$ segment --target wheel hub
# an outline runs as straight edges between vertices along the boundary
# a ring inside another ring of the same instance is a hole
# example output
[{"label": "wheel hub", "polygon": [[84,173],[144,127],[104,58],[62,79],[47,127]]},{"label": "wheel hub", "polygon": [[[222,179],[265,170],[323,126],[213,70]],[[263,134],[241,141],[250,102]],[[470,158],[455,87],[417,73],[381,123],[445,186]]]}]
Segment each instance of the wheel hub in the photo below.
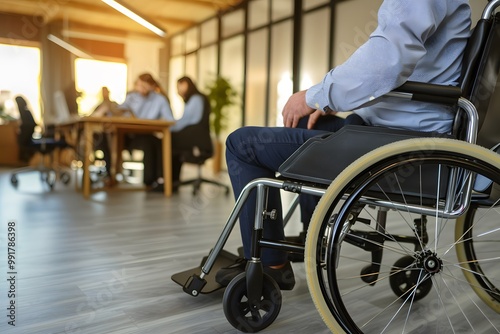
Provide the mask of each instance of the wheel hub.
[{"label": "wheel hub", "polygon": [[428,273],[432,275],[436,274],[442,270],[443,264],[442,260],[437,256],[437,254],[430,251],[425,251],[427,252],[424,252],[420,255],[419,262],[422,268]]}]

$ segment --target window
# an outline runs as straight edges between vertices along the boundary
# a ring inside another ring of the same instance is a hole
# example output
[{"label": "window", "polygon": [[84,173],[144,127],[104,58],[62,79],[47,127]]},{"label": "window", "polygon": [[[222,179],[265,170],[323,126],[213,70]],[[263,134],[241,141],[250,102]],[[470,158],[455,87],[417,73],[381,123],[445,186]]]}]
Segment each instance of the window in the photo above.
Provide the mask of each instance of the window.
[{"label": "window", "polygon": [[229,37],[234,35],[243,31],[244,27],[245,19],[245,12],[242,10],[237,10],[227,14],[222,17],[222,37]]},{"label": "window", "polygon": [[41,109],[40,84],[40,48],[34,47],[18,46],[14,45],[0,44],[0,102],[4,107],[4,112],[18,118],[17,107],[14,100],[17,95],[22,95],[27,101],[32,111],[37,122],[41,122]]},{"label": "window", "polygon": [[249,3],[249,18],[248,27],[251,29],[267,24],[269,21],[269,0],[256,0]]},{"label": "window", "polygon": [[217,41],[218,37],[218,20],[215,18],[209,20],[201,25],[201,41],[202,45],[206,45],[209,44],[214,43]]},{"label": "window", "polygon": [[82,115],[89,115],[101,101],[101,88],[104,86],[108,87],[110,94],[110,99],[118,103],[122,103],[125,99],[127,88],[127,65],[122,63],[84,59],[79,58],[75,60],[75,81],[76,89],[82,94],[78,101],[79,107],[79,113]]}]

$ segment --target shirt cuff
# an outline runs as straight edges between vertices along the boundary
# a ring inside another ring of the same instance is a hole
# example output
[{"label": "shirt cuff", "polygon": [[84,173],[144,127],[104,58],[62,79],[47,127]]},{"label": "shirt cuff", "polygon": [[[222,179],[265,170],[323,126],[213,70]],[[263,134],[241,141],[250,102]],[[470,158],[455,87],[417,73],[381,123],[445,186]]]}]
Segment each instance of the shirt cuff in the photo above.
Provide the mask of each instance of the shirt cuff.
[{"label": "shirt cuff", "polygon": [[325,112],[333,111],[332,110],[329,105],[328,101],[328,97],[324,97],[324,92],[322,86],[322,82],[309,88],[306,92],[306,104],[310,107],[316,109],[322,110]]}]

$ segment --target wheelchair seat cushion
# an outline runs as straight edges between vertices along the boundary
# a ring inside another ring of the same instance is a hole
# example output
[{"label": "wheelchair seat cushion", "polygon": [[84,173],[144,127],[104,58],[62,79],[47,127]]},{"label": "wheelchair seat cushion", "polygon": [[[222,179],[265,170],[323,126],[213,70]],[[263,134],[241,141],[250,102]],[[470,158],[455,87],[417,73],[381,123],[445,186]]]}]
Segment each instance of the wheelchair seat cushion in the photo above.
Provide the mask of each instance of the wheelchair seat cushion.
[{"label": "wheelchair seat cushion", "polygon": [[393,129],[369,126],[350,125],[344,127],[335,133],[318,136],[310,139],[305,143],[291,156],[281,165],[278,171],[281,175],[287,178],[319,184],[329,185],[333,180],[339,174],[354,161],[363,155],[377,148],[390,143],[411,138],[424,137],[452,137],[448,135],[437,133],[421,132]]}]

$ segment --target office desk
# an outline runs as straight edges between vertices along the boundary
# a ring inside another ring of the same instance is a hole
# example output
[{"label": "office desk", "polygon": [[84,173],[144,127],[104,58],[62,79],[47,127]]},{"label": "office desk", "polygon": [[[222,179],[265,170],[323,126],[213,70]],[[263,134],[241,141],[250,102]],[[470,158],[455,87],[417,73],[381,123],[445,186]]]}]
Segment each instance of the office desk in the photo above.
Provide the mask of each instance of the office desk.
[{"label": "office desk", "polygon": [[[112,155],[112,169],[117,165],[117,161],[121,161],[121,150],[123,147],[123,135],[130,133],[150,133],[159,132],[163,133],[162,144],[163,162],[164,196],[169,196],[172,194],[171,146],[171,138],[170,127],[175,123],[170,121],[119,117],[84,117],[77,120],[63,123],[56,125],[56,131],[60,133],[69,129],[78,133],[82,133],[83,143],[82,141],[84,155],[83,158],[83,170],[82,191],[85,198],[89,198],[91,191],[91,183],[89,169],[91,162],[90,158],[94,147],[94,133],[110,133],[112,137],[111,149]],[[111,176],[114,181],[114,175]]]}]

